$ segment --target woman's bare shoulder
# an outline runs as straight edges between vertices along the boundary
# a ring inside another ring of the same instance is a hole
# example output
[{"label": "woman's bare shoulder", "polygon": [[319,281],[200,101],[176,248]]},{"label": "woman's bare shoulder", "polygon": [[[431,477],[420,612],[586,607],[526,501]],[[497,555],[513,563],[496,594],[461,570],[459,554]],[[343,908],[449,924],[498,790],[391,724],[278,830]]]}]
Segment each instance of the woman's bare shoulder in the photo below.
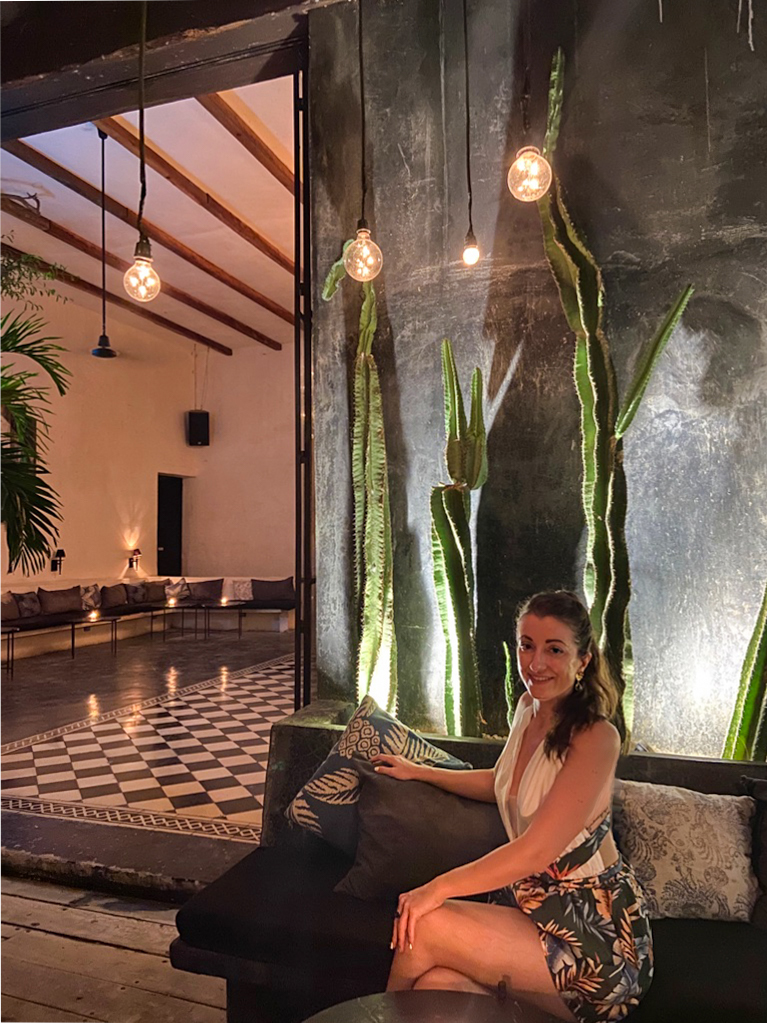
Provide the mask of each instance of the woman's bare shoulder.
[{"label": "woman's bare shoulder", "polygon": [[571,740],[571,747],[580,753],[590,755],[617,758],[620,751],[621,743],[619,732],[611,722],[602,719],[574,734]]}]

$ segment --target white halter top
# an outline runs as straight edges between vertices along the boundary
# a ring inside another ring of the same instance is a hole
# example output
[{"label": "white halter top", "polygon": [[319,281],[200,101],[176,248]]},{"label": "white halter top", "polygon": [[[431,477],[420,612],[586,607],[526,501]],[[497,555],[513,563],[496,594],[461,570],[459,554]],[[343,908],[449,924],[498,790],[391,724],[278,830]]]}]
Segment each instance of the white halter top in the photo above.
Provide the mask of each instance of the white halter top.
[{"label": "white halter top", "polygon": [[[536,748],[521,777],[517,797],[511,797],[510,791],[522,738],[533,715],[533,704],[526,705],[519,701],[506,744],[496,764],[494,772],[494,789],[500,815],[510,840],[514,840],[524,833],[551,788],[564,761],[546,757],[543,740]],[[585,863],[567,875],[574,878],[586,877],[602,872],[606,867],[600,850]],[[560,854],[560,856],[582,844],[591,832],[585,827]]]}]

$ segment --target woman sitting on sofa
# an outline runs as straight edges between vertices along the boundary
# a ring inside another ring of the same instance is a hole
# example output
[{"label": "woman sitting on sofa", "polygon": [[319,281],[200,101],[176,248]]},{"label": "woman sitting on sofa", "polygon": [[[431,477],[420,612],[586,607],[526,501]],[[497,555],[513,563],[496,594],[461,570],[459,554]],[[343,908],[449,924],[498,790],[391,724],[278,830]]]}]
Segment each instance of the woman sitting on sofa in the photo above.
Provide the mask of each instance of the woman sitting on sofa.
[{"label": "woman sitting on sofa", "polygon": [[[431,988],[490,993],[507,991],[563,1019],[583,1022],[620,1020],[637,1005],[649,987],[653,973],[651,933],[641,891],[629,867],[621,861],[611,831],[611,797],[620,744],[618,732],[610,722],[617,705],[617,689],[596,644],[586,608],[573,593],[558,591],[532,596],[520,610],[517,628],[517,660],[527,692],[520,698],[506,745],[494,770],[453,771],[414,764],[397,756],[381,755],[373,759],[377,770],[398,779],[417,779],[465,797],[497,803],[510,843],[400,896],[391,945],[396,949],[388,990]],[[459,899],[489,891],[488,904]]]}]

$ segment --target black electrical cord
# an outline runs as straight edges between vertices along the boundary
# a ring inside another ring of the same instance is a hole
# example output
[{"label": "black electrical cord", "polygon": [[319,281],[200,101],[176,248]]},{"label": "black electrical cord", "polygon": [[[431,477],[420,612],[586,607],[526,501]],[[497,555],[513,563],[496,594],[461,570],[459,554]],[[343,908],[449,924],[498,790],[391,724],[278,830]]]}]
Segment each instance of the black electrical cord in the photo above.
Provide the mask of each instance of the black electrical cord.
[{"label": "black electrical cord", "polygon": [[141,7],[141,24],[139,50],[138,92],[139,98],[139,141],[140,181],[141,189],[137,220],[137,226],[140,239],[143,235],[142,225],[144,205],[147,191],[146,179],[144,109],[145,103],[145,57],[147,26],[147,0],[142,0]]},{"label": "black electrical cord", "polygon": [[468,201],[468,211],[469,235],[473,235],[472,208],[473,197],[472,192],[471,165],[471,146],[470,113],[469,68],[468,24],[467,11],[467,0],[463,0],[464,59],[465,67],[465,93],[466,115],[465,119],[466,129],[466,170]]},{"label": "black electrical cord", "polygon": [[530,130],[529,108],[531,89],[531,13],[530,0],[527,0],[525,8],[525,23],[522,31],[523,47],[523,56],[524,74],[520,101],[521,105],[522,121],[524,136],[526,140]]},{"label": "black electrical cord", "polygon": [[99,128],[98,132],[101,143],[101,224],[102,248],[102,335],[106,335],[106,242],[106,220],[105,197],[105,149],[107,136],[105,132]]},{"label": "black electrical cord", "polygon": [[361,182],[362,186],[361,223],[366,223],[365,212],[367,189],[366,158],[366,129],[365,108],[364,75],[363,30],[362,16],[363,0],[358,0],[358,44],[360,88],[361,134]]}]

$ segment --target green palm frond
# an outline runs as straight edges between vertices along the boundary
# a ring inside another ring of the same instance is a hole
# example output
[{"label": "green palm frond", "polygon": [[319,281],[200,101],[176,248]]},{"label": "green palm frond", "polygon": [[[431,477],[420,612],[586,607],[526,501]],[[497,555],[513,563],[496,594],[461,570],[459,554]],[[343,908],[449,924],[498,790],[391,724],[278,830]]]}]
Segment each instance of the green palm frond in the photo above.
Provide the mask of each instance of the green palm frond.
[{"label": "green palm frond", "polygon": [[58,536],[57,521],[61,520],[60,499],[44,478],[49,471],[41,460],[31,460],[26,449],[12,440],[4,439],[2,445],[3,486],[2,491],[2,521],[5,525],[9,556],[9,573],[20,566],[25,574],[32,574],[43,569]]},{"label": "green palm frond", "polygon": [[51,378],[59,394],[63,396],[68,389],[71,372],[61,362],[58,354],[67,351],[63,346],[54,343],[58,338],[39,335],[46,325],[42,319],[37,317],[29,318],[20,313],[14,316],[8,311],[0,321],[0,329],[2,333],[2,352],[6,355],[18,355],[30,358]]}]

